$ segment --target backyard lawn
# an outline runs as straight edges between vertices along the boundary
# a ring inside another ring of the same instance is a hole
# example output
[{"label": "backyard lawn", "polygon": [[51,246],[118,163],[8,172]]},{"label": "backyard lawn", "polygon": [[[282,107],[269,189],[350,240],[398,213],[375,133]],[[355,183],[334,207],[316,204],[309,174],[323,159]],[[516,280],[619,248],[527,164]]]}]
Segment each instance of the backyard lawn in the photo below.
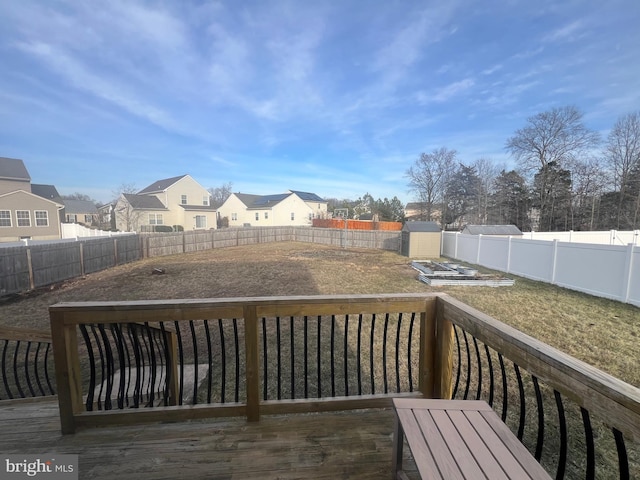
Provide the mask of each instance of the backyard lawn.
[{"label": "backyard lawn", "polygon": [[[407,258],[394,253],[376,250],[346,249],[303,243],[286,242],[226,248],[187,254],[147,259],[70,281],[56,287],[27,294],[0,304],[0,324],[29,328],[48,329],[48,305],[64,301],[122,300],[290,295],[397,293],[443,291],[476,308],[541,340],[636,386],[640,386],[640,349],[636,346],[640,336],[640,308],[516,277],[516,284],[512,287],[430,287],[416,280],[417,273],[410,267]],[[164,269],[164,274],[152,274],[153,268]]]}]

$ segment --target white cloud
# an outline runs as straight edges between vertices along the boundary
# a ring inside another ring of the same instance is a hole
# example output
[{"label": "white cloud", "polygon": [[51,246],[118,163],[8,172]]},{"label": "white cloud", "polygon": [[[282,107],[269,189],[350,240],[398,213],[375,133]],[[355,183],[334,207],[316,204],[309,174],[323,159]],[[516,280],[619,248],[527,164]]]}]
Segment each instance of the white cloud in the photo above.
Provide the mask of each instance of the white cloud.
[{"label": "white cloud", "polygon": [[459,95],[468,90],[475,85],[475,81],[471,78],[467,78],[437,89],[434,93],[428,94],[424,92],[419,92],[416,97],[417,101],[422,105],[433,102],[441,103],[449,100]]},{"label": "white cloud", "polygon": [[543,36],[542,41],[546,43],[551,43],[565,41],[574,41],[584,36],[584,33],[579,32],[584,29],[584,22],[581,20],[576,20],[563,26]]}]

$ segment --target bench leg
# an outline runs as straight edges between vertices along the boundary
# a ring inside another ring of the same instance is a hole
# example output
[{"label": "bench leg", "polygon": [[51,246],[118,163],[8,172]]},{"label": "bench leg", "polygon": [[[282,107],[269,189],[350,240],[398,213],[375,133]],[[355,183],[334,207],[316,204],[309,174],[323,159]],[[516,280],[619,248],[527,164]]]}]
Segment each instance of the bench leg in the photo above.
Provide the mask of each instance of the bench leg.
[{"label": "bench leg", "polygon": [[392,463],[392,479],[395,480],[405,476],[401,475],[402,471],[403,444],[404,440],[404,432],[398,417],[396,413],[395,418],[393,440]]}]

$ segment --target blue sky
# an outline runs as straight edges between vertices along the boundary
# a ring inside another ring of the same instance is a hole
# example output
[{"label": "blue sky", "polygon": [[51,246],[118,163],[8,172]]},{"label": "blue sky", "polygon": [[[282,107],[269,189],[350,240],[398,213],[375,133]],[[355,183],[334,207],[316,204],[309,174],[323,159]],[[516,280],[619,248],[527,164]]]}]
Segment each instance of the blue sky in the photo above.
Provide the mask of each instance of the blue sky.
[{"label": "blue sky", "polygon": [[233,191],[258,194],[279,193],[290,189],[314,192],[324,197],[356,198],[369,191],[375,198],[397,196],[404,202],[412,200],[404,173],[420,154],[442,146],[457,150],[461,161],[470,162],[483,157],[510,168],[515,166],[503,148],[508,137],[532,115],[556,106],[575,105],[585,113],[585,124],[605,135],[619,116],[640,109],[640,2],[636,0],[588,1],[304,1],[183,1],[179,2],[7,0],[0,7],[0,156],[23,159],[35,183],[54,183],[63,195],[79,191],[105,202],[122,183],[133,183],[140,189],[158,179],[189,173],[206,188],[233,181]]}]

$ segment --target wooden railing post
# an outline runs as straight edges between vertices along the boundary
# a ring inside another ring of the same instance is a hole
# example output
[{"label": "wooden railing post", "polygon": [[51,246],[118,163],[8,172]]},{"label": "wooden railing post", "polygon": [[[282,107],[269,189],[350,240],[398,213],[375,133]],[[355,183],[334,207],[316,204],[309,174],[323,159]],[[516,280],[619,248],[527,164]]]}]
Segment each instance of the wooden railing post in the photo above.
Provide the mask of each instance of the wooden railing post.
[{"label": "wooden railing post", "polygon": [[244,316],[246,363],[246,413],[248,421],[258,421],[260,417],[260,403],[259,354],[259,347],[258,324],[257,312],[255,306],[243,306]]},{"label": "wooden railing post", "polygon": [[164,332],[167,348],[167,363],[168,381],[169,405],[174,406],[179,405],[179,389],[178,366],[178,347],[177,336],[175,332],[166,330]]},{"label": "wooden railing post", "polygon": [[435,379],[434,392],[435,398],[446,399],[451,399],[452,393],[453,355],[454,333],[453,324],[444,315],[444,310],[442,301],[439,297],[436,302],[436,341],[437,343],[435,357]]},{"label": "wooden railing post", "polygon": [[425,311],[421,312],[420,317],[420,338],[419,361],[419,389],[425,398],[434,398],[435,380],[436,375],[435,366],[436,340],[436,304],[435,299],[431,299],[431,301],[427,301],[425,305]]},{"label": "wooden railing post", "polygon": [[75,433],[75,414],[84,410],[82,396],[81,377],[76,326],[75,324],[65,325],[63,312],[50,311],[51,329],[59,407],[62,433],[66,434]]}]

